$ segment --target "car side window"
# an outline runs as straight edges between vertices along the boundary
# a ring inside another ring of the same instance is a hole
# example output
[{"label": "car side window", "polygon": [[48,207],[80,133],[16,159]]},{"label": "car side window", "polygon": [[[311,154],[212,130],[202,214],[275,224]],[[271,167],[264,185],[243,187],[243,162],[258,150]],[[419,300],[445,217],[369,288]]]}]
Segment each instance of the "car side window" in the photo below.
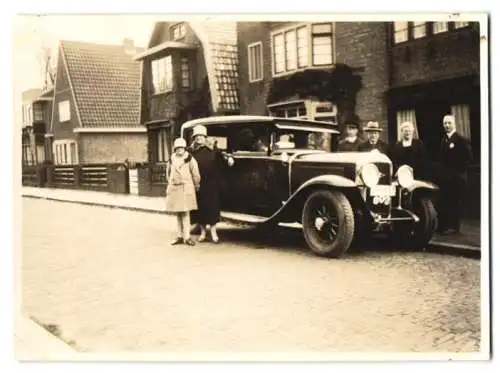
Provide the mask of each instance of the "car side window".
[{"label": "car side window", "polygon": [[263,125],[254,124],[250,125],[235,125],[232,132],[231,139],[231,148],[234,153],[256,153],[267,154],[269,147],[269,136],[267,130],[267,126]]}]

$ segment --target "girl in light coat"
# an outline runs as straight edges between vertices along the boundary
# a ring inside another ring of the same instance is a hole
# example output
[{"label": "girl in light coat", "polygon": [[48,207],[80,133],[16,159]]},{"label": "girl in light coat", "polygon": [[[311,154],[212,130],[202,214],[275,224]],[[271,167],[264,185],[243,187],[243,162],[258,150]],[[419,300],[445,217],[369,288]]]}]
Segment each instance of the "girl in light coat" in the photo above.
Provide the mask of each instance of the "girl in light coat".
[{"label": "girl in light coat", "polygon": [[179,138],[174,141],[174,152],[167,166],[166,212],[175,213],[177,217],[178,227],[178,234],[176,240],[171,243],[174,245],[184,243],[193,247],[194,243],[190,236],[190,211],[197,210],[196,192],[199,188],[201,180],[197,160],[186,151],[186,140]]}]

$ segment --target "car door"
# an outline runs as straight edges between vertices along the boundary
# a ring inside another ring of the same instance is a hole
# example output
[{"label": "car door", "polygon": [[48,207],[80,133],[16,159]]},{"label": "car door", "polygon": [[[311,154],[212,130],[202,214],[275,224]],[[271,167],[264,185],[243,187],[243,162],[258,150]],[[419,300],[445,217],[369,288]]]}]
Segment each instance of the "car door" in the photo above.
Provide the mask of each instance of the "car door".
[{"label": "car door", "polygon": [[227,192],[223,197],[223,209],[230,212],[235,212],[261,216],[268,216],[268,196],[265,194],[269,191],[268,180],[268,173],[269,169],[268,165],[270,160],[268,149],[268,137],[267,124],[254,123],[244,125],[234,124],[230,130],[228,155],[232,156],[234,160],[234,165],[227,169],[226,178]]}]

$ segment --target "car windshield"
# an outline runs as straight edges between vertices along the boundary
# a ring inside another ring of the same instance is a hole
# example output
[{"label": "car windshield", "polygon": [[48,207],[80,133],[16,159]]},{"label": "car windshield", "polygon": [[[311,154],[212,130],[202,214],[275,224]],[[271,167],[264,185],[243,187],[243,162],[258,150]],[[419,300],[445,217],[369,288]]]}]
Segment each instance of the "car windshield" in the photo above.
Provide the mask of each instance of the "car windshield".
[{"label": "car windshield", "polygon": [[273,150],[291,149],[310,150],[323,150],[328,152],[332,151],[335,142],[336,134],[312,131],[281,129],[275,134],[275,138]]}]

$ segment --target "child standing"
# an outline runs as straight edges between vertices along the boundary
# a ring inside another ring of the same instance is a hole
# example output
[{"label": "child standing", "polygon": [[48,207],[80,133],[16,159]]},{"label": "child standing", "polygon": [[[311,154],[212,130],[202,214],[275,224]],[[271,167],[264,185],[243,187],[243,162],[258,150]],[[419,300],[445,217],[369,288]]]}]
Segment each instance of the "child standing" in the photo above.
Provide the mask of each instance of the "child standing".
[{"label": "child standing", "polygon": [[175,241],[172,242],[173,245],[184,243],[193,247],[194,243],[190,236],[190,211],[197,210],[196,192],[199,188],[201,180],[197,161],[186,151],[186,141],[181,138],[177,138],[174,142],[174,152],[167,166],[167,179],[166,204],[166,212],[176,213],[178,225],[178,235]]}]

